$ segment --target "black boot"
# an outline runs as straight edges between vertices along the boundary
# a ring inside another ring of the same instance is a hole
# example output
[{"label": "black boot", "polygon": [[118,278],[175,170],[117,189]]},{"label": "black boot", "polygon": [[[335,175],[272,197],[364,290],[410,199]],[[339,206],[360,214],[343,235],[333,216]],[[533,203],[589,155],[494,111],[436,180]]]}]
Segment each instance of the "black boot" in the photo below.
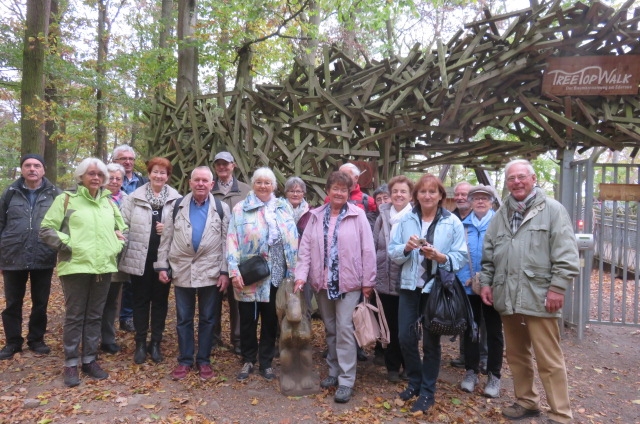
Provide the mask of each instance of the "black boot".
[{"label": "black boot", "polygon": [[137,341],[136,344],[136,348],[134,354],[134,362],[137,364],[141,364],[145,362],[147,353],[146,343],[143,341]]},{"label": "black boot", "polygon": [[159,363],[163,361],[163,358],[160,347],[160,342],[158,342],[152,341],[149,345],[148,349],[151,356],[151,358],[155,363]]}]

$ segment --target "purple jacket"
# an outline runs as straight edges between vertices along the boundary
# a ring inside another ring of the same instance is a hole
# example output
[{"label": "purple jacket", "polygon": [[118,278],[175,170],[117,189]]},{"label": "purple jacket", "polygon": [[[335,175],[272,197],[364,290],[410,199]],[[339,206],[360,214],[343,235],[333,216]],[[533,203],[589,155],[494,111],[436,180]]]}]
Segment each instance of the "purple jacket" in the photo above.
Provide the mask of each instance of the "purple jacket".
[{"label": "purple jacket", "polygon": [[[348,204],[347,214],[340,223],[338,237],[339,273],[340,277],[339,286],[340,293],[346,293],[360,290],[364,287],[376,287],[376,256],[371,228],[363,210],[354,204]],[[298,259],[295,271],[295,278],[306,281],[317,292],[327,287],[325,266],[323,223],[324,210],[330,205],[325,205],[309,211],[310,217],[299,246],[298,253]]]}]

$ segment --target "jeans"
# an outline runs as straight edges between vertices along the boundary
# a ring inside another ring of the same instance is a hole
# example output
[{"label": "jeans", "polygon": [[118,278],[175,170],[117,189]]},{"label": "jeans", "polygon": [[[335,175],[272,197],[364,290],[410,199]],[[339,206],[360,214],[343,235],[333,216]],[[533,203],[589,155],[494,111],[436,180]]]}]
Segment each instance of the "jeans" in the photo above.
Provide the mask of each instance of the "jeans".
[{"label": "jeans", "polygon": [[120,315],[119,320],[124,321],[133,317],[133,296],[133,287],[131,281],[127,281],[122,283],[122,292],[120,310]]},{"label": "jeans", "polygon": [[235,300],[232,287],[230,286],[226,294],[221,294],[216,301],[216,308],[217,308],[213,341],[212,346],[222,346],[222,303],[225,298],[227,299],[229,308],[230,334],[230,342],[235,347],[240,346],[240,323],[238,307],[239,302]]},{"label": "jeans", "polygon": [[221,295],[216,285],[196,288],[174,286],[177,320],[176,327],[177,331],[179,352],[178,361],[180,365],[193,366],[195,349],[194,342],[194,322],[196,299],[198,303],[198,348],[196,359],[196,364],[210,364],[210,357],[217,315],[218,301]]},{"label": "jeans", "polygon": [[[486,327],[487,347],[488,351],[487,362],[487,371],[498,378],[501,377],[502,362],[504,346],[504,342],[501,317],[497,311],[492,307],[484,304],[479,295],[469,295],[468,297],[472,307],[474,319],[479,326],[483,317]],[[472,370],[477,374],[479,373],[479,368],[481,345],[481,341],[472,342],[468,331],[464,333],[465,346],[465,369]]]},{"label": "jeans", "polygon": [[[269,302],[238,302],[240,318],[241,344],[241,354],[243,363],[250,362],[254,365],[258,356],[261,371],[272,367],[272,362],[275,355],[275,344],[278,325],[275,303],[277,288],[271,285],[270,290],[270,298]],[[257,333],[257,327],[258,317],[261,321],[260,339],[258,344]]]},{"label": "jeans", "polygon": [[429,295],[421,293],[421,289],[411,290],[400,289],[399,298],[399,312],[398,316],[399,334],[399,340],[405,364],[406,373],[409,379],[409,387],[419,391],[419,395],[433,399],[435,394],[435,388],[440,366],[441,356],[440,336],[426,330],[422,331],[423,347],[423,356],[421,360],[418,345],[420,332],[422,328],[422,322],[421,318],[423,305],[425,305]]},{"label": "jeans", "polygon": [[13,271],[7,270],[3,271],[6,307],[2,314],[2,319],[7,345],[22,346],[24,340],[21,333],[23,320],[22,316],[27,280],[31,280],[31,295],[32,307],[28,325],[27,344],[43,341],[47,326],[47,309],[50,291],[53,269],[42,269],[40,270],[19,270]]},{"label": "jeans", "polygon": [[168,299],[171,287],[169,283],[165,284],[158,280],[158,274],[154,271],[152,262],[147,262],[142,276],[131,275],[134,299],[134,308],[133,313],[134,325],[136,332],[134,339],[137,342],[146,342],[149,329],[151,326],[151,342],[161,342],[164,330],[168,308]]},{"label": "jeans", "polygon": [[118,301],[122,285],[122,282],[111,282],[102,317],[101,330],[101,344],[116,344],[116,338],[115,322],[118,305]]},{"label": "jeans", "polygon": [[[84,365],[96,359],[101,332],[101,323],[103,311],[110,285],[111,273],[105,274],[73,274],[60,276],[65,300],[65,318],[63,330],[63,343],[65,358],[65,366],[69,367],[79,365],[81,361]],[[80,354],[80,346],[82,342],[82,351]]]}]

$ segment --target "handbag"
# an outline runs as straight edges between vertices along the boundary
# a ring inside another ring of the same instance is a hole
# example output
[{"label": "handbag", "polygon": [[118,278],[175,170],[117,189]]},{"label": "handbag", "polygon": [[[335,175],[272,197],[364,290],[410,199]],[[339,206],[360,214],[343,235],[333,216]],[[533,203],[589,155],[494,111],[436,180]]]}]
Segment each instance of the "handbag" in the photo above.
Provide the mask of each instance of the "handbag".
[{"label": "handbag", "polygon": [[270,276],[270,272],[267,260],[259,254],[244,261],[238,265],[238,268],[243,280],[245,286],[251,285]]},{"label": "handbag", "polygon": [[477,295],[481,295],[481,284],[479,278],[479,274],[473,272],[472,260],[470,256],[468,240],[468,234],[465,228],[465,238],[467,246],[467,251],[468,263],[470,271],[470,281],[472,292]]},{"label": "handbag", "polygon": [[455,273],[438,267],[435,277],[435,280],[424,309],[423,316],[423,324],[426,329],[431,332],[438,335],[461,335],[467,330],[472,332],[472,341],[477,341],[477,327],[468,297],[462,285],[457,279]]},{"label": "handbag", "polygon": [[362,302],[357,305],[353,313],[354,333],[359,346],[363,348],[374,346],[379,341],[384,349],[390,342],[390,333],[382,305],[376,290],[374,289],[377,307],[370,303],[368,299],[364,298]]}]

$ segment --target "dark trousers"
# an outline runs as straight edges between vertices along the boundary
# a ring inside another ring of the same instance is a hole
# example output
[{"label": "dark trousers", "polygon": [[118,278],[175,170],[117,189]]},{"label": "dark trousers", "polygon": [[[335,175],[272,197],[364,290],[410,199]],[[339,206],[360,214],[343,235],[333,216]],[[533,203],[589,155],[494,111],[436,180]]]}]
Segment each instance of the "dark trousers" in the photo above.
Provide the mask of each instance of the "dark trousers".
[{"label": "dark trousers", "polygon": [[47,326],[47,309],[50,292],[53,269],[43,269],[39,270],[29,270],[3,271],[6,307],[2,314],[2,319],[7,345],[22,346],[24,340],[22,336],[22,316],[27,280],[31,280],[31,295],[32,307],[28,325],[27,343],[43,341]]},{"label": "dark trousers", "polygon": [[101,330],[101,340],[102,344],[116,344],[116,338],[115,321],[122,284],[122,282],[111,282],[102,317]]},{"label": "dark trousers", "polygon": [[[502,361],[503,357],[504,341],[501,318],[499,314],[493,307],[485,305],[478,295],[468,295],[474,315],[474,319],[479,326],[482,319],[484,319],[486,328],[487,348],[488,352],[487,359],[487,371],[500,379],[501,373]],[[475,374],[479,373],[480,351],[481,341],[472,342],[468,331],[464,335],[465,343],[465,368],[468,370],[474,370]]]},{"label": "dark trousers", "polygon": [[220,294],[216,300],[216,305],[217,311],[213,342],[213,346],[222,345],[222,303],[225,298],[227,299],[229,308],[230,332],[230,341],[233,346],[240,346],[240,323],[238,307],[238,303],[235,299],[232,286],[230,285],[225,294]]},{"label": "dark trousers", "polygon": [[399,372],[404,363],[398,337],[398,329],[399,297],[386,294],[379,294],[380,300],[382,304],[389,329],[390,337],[390,342],[386,349],[384,354],[385,364],[387,371]]},{"label": "dark trousers", "polygon": [[194,340],[194,322],[196,299],[198,304],[198,347],[196,357],[196,364],[209,364],[214,331],[218,309],[220,293],[216,285],[196,288],[174,286],[177,321],[176,325],[179,350],[178,363],[182,365],[193,366],[195,349]]},{"label": "dark trousers", "polygon": [[401,289],[399,297],[399,313],[398,317],[399,333],[399,340],[405,364],[406,373],[409,379],[409,386],[419,391],[420,395],[433,399],[440,366],[441,356],[440,336],[434,334],[427,330],[422,331],[423,349],[423,356],[421,360],[418,344],[421,325],[418,321],[422,314],[422,307],[426,302],[429,295],[421,293],[421,289],[411,290]]},{"label": "dark trousers", "polygon": [[[267,369],[272,367],[272,362],[275,355],[275,345],[278,322],[276,311],[275,300],[277,288],[271,285],[270,298],[269,302],[238,302],[240,318],[241,350],[242,359],[243,363],[249,362],[255,364],[257,358],[259,361],[261,370]],[[257,329],[258,317],[261,322],[260,338],[259,343],[257,337]]]},{"label": "dark trousers", "polygon": [[142,276],[131,275],[131,279],[133,288],[134,302],[133,317],[136,333],[134,338],[136,342],[146,342],[149,329],[151,326],[151,342],[161,342],[164,330],[168,308],[168,299],[171,285],[162,283],[158,280],[158,274],[154,271],[152,262],[147,262]]},{"label": "dark trousers", "polygon": [[133,317],[133,296],[133,287],[131,281],[127,281],[122,283],[122,292],[120,310],[120,315],[119,319],[122,321],[129,319]]}]

